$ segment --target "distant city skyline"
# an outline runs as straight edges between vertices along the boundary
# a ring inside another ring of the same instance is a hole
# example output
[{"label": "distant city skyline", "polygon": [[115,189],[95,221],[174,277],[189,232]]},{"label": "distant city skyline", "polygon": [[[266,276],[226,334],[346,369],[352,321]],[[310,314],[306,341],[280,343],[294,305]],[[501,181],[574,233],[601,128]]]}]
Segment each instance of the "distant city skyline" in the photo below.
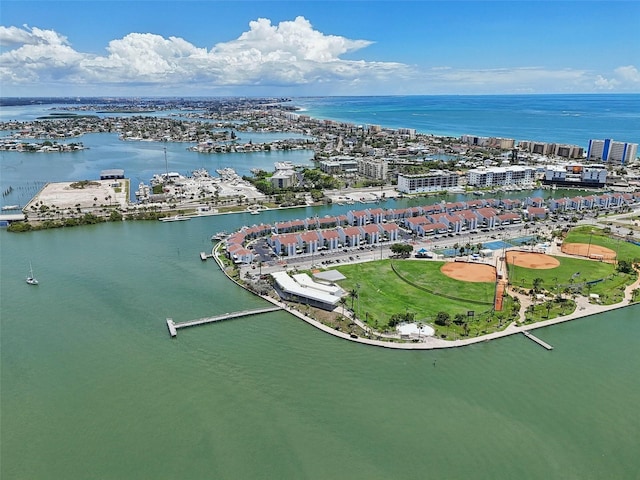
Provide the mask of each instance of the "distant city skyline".
[{"label": "distant city skyline", "polygon": [[131,1],[24,1],[4,0],[0,6],[0,96],[276,96],[583,93],[640,93],[640,2],[630,1],[385,1]]}]

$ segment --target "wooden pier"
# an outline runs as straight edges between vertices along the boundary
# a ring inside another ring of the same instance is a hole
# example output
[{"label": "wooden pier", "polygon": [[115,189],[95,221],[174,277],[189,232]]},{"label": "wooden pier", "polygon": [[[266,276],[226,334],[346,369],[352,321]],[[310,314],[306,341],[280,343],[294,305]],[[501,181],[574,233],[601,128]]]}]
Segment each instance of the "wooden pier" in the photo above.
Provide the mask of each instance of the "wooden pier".
[{"label": "wooden pier", "polygon": [[281,310],[283,307],[272,307],[234,312],[212,317],[208,317],[184,322],[175,323],[172,318],[167,318],[166,321],[171,337],[177,337],[177,329],[184,328],[236,318]]},{"label": "wooden pier", "polygon": [[543,347],[547,350],[553,350],[553,346],[550,345],[538,338],[534,336],[534,335],[527,331],[522,331],[523,335]]}]

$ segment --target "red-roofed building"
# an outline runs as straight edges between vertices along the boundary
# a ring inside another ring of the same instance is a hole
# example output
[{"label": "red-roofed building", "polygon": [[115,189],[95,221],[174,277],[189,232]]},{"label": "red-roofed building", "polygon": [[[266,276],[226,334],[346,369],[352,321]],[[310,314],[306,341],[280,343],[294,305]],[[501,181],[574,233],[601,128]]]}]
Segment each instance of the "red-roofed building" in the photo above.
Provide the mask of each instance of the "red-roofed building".
[{"label": "red-roofed building", "polygon": [[399,228],[397,224],[393,223],[387,223],[385,224],[379,224],[378,227],[382,232],[383,240],[393,241],[397,241],[399,234]]},{"label": "red-roofed building", "polygon": [[337,229],[341,241],[343,245],[348,246],[358,246],[362,239],[362,230],[358,227],[346,227]]},{"label": "red-roofed building", "polygon": [[371,224],[359,227],[363,234],[365,242],[369,244],[375,244],[380,242],[380,230],[378,224]]},{"label": "red-roofed building", "polygon": [[529,206],[526,210],[526,214],[528,219],[533,219],[535,218],[542,219],[546,218],[548,212],[547,212],[546,208],[537,207]]},{"label": "red-roofed building", "polygon": [[288,256],[296,256],[296,251],[301,245],[301,241],[298,234],[283,234],[281,235],[273,235],[269,240],[274,249],[279,255]]},{"label": "red-roofed building", "polygon": [[478,219],[478,225],[487,228],[495,228],[495,224],[497,217],[497,211],[490,207],[485,207],[474,211]]},{"label": "red-roofed building", "polygon": [[316,232],[319,238],[321,246],[329,250],[335,250],[339,248],[338,246],[340,242],[340,237],[337,230],[331,229],[333,230],[318,231]]},{"label": "red-roofed building", "polygon": [[507,225],[511,224],[520,223],[521,221],[521,216],[517,214],[513,213],[504,213],[506,214],[498,215],[496,224],[499,225]]},{"label": "red-roofed building", "polygon": [[309,231],[303,232],[298,235],[301,241],[301,247],[305,253],[313,253],[318,251],[319,243],[319,239],[316,231]]}]

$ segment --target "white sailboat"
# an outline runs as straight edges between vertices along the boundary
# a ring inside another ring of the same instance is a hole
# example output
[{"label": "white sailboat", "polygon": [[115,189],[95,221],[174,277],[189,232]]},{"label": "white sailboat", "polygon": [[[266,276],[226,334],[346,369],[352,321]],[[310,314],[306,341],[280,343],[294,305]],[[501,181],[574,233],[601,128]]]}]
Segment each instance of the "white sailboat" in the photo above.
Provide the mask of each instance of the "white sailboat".
[{"label": "white sailboat", "polygon": [[38,285],[39,282],[38,281],[34,276],[32,266],[30,261],[30,270],[29,274],[26,279],[26,283],[30,285]]}]

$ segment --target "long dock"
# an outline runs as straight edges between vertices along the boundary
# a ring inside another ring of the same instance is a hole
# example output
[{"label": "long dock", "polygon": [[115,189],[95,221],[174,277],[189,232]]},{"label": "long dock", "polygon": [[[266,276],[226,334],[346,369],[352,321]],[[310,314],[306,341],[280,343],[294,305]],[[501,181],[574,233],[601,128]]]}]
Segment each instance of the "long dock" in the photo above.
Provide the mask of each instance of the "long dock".
[{"label": "long dock", "polygon": [[548,350],[553,350],[553,346],[552,346],[538,338],[534,336],[534,335],[527,331],[522,331],[523,335]]},{"label": "long dock", "polygon": [[270,312],[281,310],[282,307],[275,306],[277,307],[272,307],[234,312],[212,317],[208,317],[184,322],[175,323],[172,318],[167,318],[166,321],[171,337],[176,337],[178,329],[222,321],[230,319]]}]

